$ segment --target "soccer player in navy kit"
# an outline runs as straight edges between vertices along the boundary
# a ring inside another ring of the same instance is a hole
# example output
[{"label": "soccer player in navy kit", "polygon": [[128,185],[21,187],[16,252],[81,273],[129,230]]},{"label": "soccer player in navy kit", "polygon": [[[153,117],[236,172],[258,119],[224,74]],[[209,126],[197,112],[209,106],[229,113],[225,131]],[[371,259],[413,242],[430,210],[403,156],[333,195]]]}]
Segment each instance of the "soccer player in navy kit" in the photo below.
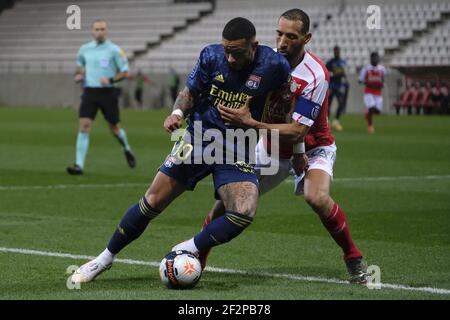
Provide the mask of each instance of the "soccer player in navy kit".
[{"label": "soccer player in navy kit", "polygon": [[330,117],[330,112],[332,104],[333,98],[336,97],[338,104],[335,117],[332,123],[333,128],[338,131],[342,131],[343,129],[339,119],[342,114],[345,110],[346,97],[348,93],[348,89],[349,85],[347,80],[345,71],[346,61],[340,57],[340,46],[335,46],[333,50],[335,56],[326,63],[326,68],[328,69],[330,76],[329,90],[328,105],[329,106],[328,113],[328,117]]},{"label": "soccer player in navy kit", "polygon": [[[216,197],[225,203],[225,215],[216,219],[199,233],[181,244],[182,249],[195,253],[228,242],[240,234],[252,221],[256,211],[259,191],[256,173],[248,162],[249,152],[253,152],[254,147],[248,146],[245,161],[225,162],[208,164],[204,161],[199,164],[186,162],[204,150],[209,142],[204,139],[201,143],[192,145],[183,140],[179,141],[156,175],[150,187],[142,198],[126,212],[107,247],[99,256],[79,268],[72,277],[72,281],[76,283],[92,281],[99,274],[110,267],[116,254],[131,242],[141,235],[151,220],[157,216],[176,198],[187,190],[193,190],[197,182],[212,173]],[[231,108],[241,108],[251,96],[250,112],[254,118],[261,119],[266,99],[272,92],[288,85],[290,80],[290,66],[286,59],[268,47],[257,45],[255,27],[248,19],[238,17],[229,21],[223,29],[222,44],[210,45],[203,49],[198,60],[189,77],[184,88],[175,101],[173,113],[165,119],[164,126],[167,131],[172,132],[181,127],[183,119],[187,118],[187,134],[192,135],[198,123],[202,124],[202,130],[213,129],[225,136],[227,130],[236,128],[224,123],[217,109],[218,104]],[[224,153],[233,153],[236,157],[236,148],[242,141],[230,144],[222,142]],[[183,154],[183,161],[179,162],[180,158],[179,149],[188,146]]]}]

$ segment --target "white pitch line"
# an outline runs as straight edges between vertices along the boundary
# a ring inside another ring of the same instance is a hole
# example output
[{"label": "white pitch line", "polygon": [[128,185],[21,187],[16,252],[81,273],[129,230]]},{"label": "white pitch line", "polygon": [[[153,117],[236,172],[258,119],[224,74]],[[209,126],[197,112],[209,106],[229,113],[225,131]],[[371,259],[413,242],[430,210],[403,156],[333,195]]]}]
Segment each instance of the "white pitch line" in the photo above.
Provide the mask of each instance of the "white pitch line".
[{"label": "white pitch line", "polygon": [[69,184],[49,185],[45,185],[23,186],[0,186],[0,190],[35,190],[56,189],[79,188],[121,188],[141,186],[150,185],[147,183],[115,183],[111,184]]},{"label": "white pitch line", "polygon": [[[0,191],[17,190],[48,190],[57,189],[80,188],[121,188],[134,187],[149,186],[151,183],[114,183],[110,184],[70,184],[48,185],[20,186],[0,186]],[[372,182],[387,181],[410,180],[429,180],[450,179],[450,175],[429,175],[425,176],[396,176],[374,177],[365,177],[343,178],[336,178],[332,180],[335,182]],[[290,184],[293,184],[293,180],[288,179],[283,182]],[[201,180],[200,184],[212,185],[212,182],[202,182]]]},{"label": "white pitch line", "polygon": [[446,179],[450,179],[450,175],[427,175],[425,176],[397,176],[375,177],[366,177],[344,178],[338,178],[332,180],[335,182],[367,182],[387,181],[408,180],[433,180]]},{"label": "white pitch line", "polygon": [[[206,270],[210,272],[232,274],[239,274],[253,276],[277,278],[302,281],[307,282],[314,282],[349,285],[348,281],[332,278],[327,278],[312,276],[307,276],[295,274],[276,273],[264,272],[250,272],[243,270],[212,267],[207,267]],[[16,253],[21,254],[53,257],[68,258],[78,260],[90,260],[96,257],[91,256],[71,254],[27,249],[17,248],[0,247],[0,252],[7,253]],[[414,291],[445,295],[450,294],[450,289],[427,287],[414,287],[405,285],[382,283],[380,287],[390,289],[399,290]],[[156,262],[128,259],[115,259],[115,263],[122,263],[132,265],[142,265],[155,267],[159,267],[160,262]]]}]

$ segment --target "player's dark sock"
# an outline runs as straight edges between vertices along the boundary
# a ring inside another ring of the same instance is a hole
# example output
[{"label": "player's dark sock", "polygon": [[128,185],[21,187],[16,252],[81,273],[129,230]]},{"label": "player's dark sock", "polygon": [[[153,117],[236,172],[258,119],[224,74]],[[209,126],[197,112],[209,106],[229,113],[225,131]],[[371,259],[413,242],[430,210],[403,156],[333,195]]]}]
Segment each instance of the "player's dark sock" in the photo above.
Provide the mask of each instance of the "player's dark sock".
[{"label": "player's dark sock", "polygon": [[118,227],[111,238],[107,247],[111,253],[116,254],[122,250],[126,246],[141,235],[144,231],[151,220],[161,213],[154,209],[149,205],[144,196],[140,201],[128,209],[128,210],[120,222]]},{"label": "player's dark sock", "polygon": [[322,219],[323,224],[335,241],[342,249],[344,253],[344,259],[346,260],[351,259],[362,256],[362,254],[357,248],[351,236],[349,229],[348,223],[346,217],[344,213],[337,203],[335,203],[332,208],[330,214],[326,219]]},{"label": "player's dark sock", "polygon": [[[206,266],[207,259],[209,255],[212,248],[213,247],[211,247],[207,249],[202,251],[199,251],[198,258],[201,264],[202,270],[204,270]],[[209,217],[209,213],[205,218],[201,230],[205,229],[211,222],[212,221],[210,215]]]},{"label": "player's dark sock", "polygon": [[76,146],[76,160],[75,164],[81,168],[82,169],[84,168],[85,160],[88,151],[89,145],[89,133],[79,132],[77,137]]},{"label": "player's dark sock", "polygon": [[336,113],[336,115],[335,119],[338,120],[339,120],[341,115],[343,112],[345,107],[343,103],[339,103]]},{"label": "player's dark sock", "polygon": [[115,135],[119,142],[122,146],[125,152],[126,151],[130,151],[131,149],[131,148],[128,142],[127,135],[124,129],[121,128],[118,135]]},{"label": "player's dark sock", "polygon": [[204,251],[214,246],[228,242],[239,235],[244,229],[250,225],[253,220],[253,218],[237,213],[227,211],[224,215],[217,218],[212,221],[198,234],[194,238],[194,242],[199,251]]}]

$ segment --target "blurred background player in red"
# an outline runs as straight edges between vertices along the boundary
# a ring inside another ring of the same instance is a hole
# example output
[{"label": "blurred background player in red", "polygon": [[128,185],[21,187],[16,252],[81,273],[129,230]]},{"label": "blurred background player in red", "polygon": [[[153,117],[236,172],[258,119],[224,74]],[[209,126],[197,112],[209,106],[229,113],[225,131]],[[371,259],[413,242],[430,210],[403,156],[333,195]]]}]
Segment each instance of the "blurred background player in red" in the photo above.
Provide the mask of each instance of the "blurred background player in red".
[{"label": "blurred background player in red", "polygon": [[366,110],[365,115],[368,125],[368,133],[372,134],[376,132],[373,123],[373,115],[381,113],[383,105],[382,89],[384,84],[384,79],[386,72],[385,66],[379,64],[380,59],[377,52],[372,52],[370,55],[370,64],[365,65],[362,69],[359,76],[359,82],[365,84],[364,93],[364,102]]}]

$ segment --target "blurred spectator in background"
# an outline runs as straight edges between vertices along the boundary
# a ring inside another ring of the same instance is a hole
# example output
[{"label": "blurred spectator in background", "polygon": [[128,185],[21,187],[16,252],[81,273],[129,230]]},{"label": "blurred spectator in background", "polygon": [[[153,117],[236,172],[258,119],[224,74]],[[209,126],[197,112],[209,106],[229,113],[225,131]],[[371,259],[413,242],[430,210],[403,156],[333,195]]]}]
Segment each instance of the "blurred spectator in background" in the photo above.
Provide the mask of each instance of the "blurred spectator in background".
[{"label": "blurred spectator in background", "polygon": [[420,83],[418,82],[414,82],[411,88],[412,94],[411,92],[412,97],[411,98],[411,102],[409,106],[408,113],[410,116],[412,113],[412,109],[416,109],[415,110],[416,115],[420,114],[420,109],[419,105],[421,97]]},{"label": "blurred spectator in background", "polygon": [[406,107],[409,96],[410,83],[408,82],[406,82],[404,89],[401,91],[400,96],[398,100],[394,102],[394,107],[396,110],[396,114],[399,115],[401,109]]},{"label": "blurred spectator in background", "polygon": [[326,65],[330,75],[329,95],[328,106],[329,104],[328,114],[329,119],[332,105],[333,98],[336,97],[338,104],[335,117],[332,123],[332,127],[338,131],[344,130],[340,122],[340,118],[341,114],[345,111],[346,103],[346,98],[348,91],[349,86],[346,78],[345,69],[346,62],[340,56],[340,47],[335,45],[334,50],[334,57],[327,62]]},{"label": "blurred spectator in background", "polygon": [[449,102],[450,98],[449,93],[449,87],[448,83],[444,83],[441,87],[440,89],[441,97],[440,114],[449,114]]},{"label": "blurred spectator in background", "polygon": [[442,99],[441,94],[440,87],[438,83],[433,83],[432,86],[430,96],[430,107],[427,114],[433,114],[434,112],[434,110],[438,110],[440,108]]},{"label": "blurred spectator in background", "polygon": [[172,103],[174,103],[178,95],[178,90],[180,81],[180,77],[179,76],[173,68],[170,68],[169,78],[168,81],[168,85],[172,101]]},{"label": "blurred spectator in background", "polygon": [[423,114],[427,114],[426,113],[429,108],[429,103],[431,91],[431,84],[428,80],[425,84],[423,83],[421,84],[420,89],[421,94],[416,108],[416,112],[417,114],[421,114],[422,109],[423,110]]},{"label": "blurred spectator in background", "polygon": [[147,76],[143,74],[141,69],[138,69],[137,73],[134,75],[129,77],[129,80],[134,81],[134,98],[138,107],[138,108],[142,109],[143,107],[143,98],[142,100],[143,95],[144,87],[145,84],[152,85],[153,83],[148,76]]}]

